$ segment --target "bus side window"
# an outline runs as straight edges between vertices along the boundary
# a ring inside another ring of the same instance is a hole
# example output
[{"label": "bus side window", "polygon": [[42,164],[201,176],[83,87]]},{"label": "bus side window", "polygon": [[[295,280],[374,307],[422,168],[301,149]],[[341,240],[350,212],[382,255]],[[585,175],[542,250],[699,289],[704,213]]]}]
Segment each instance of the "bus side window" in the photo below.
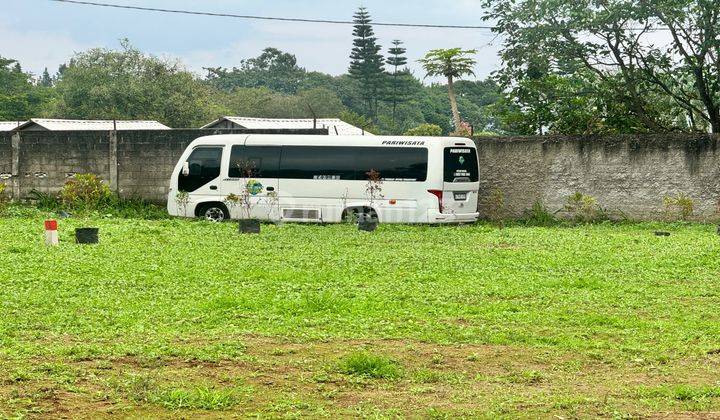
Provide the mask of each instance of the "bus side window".
[{"label": "bus side window", "polygon": [[[228,177],[237,178],[248,176],[263,178],[278,178],[281,146],[245,146],[237,145],[232,147],[231,152],[230,162],[228,170]],[[242,172],[251,172],[244,174]]]}]

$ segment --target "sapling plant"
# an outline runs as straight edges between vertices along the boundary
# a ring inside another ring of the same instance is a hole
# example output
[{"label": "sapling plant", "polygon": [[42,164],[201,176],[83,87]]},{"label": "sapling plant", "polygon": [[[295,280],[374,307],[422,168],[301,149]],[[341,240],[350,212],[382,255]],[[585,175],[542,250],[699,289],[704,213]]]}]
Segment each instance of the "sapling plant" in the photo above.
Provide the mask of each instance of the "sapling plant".
[{"label": "sapling plant", "polygon": [[379,172],[374,169],[369,170],[371,171],[366,172],[368,179],[366,186],[366,195],[369,201],[370,208],[372,208],[376,201],[383,199],[385,197],[382,193],[383,186],[383,182]]},{"label": "sapling plant", "polygon": [[226,206],[232,215],[232,212],[233,214],[235,208],[236,208],[240,205],[241,199],[239,195],[232,193],[230,193],[225,197],[223,201]]},{"label": "sapling plant", "polygon": [[[348,188],[345,188],[344,192],[341,197],[341,209],[348,209],[348,203],[350,195]],[[348,223],[356,223],[357,215],[353,212],[348,212],[346,216],[342,220]]]},{"label": "sapling plant", "polygon": [[365,192],[369,203],[368,204],[370,212],[368,213],[361,214],[358,219],[358,226],[360,230],[372,231],[375,230],[379,222],[377,216],[374,212],[376,202],[384,198],[382,191],[383,187],[383,182],[380,173],[374,169],[372,169],[366,173],[368,179]]},{"label": "sapling plant", "polygon": [[249,160],[242,160],[236,164],[239,175],[239,190],[238,194],[229,194],[225,199],[225,203],[233,203],[231,207],[239,207],[240,232],[245,233],[259,233],[260,229],[259,220],[252,217],[254,207],[258,204],[259,200],[252,199],[262,191],[262,185],[253,178],[255,175],[255,166],[253,162]]},{"label": "sapling plant", "polygon": [[267,209],[267,216],[268,220],[273,220],[273,215],[277,210],[279,220],[279,196],[277,191],[268,191],[264,200],[265,205],[266,203]]},{"label": "sapling plant", "polygon": [[189,202],[190,196],[189,198],[189,193],[186,191],[178,191],[175,196],[175,202],[180,210],[182,211],[183,216],[187,217],[187,209]]}]

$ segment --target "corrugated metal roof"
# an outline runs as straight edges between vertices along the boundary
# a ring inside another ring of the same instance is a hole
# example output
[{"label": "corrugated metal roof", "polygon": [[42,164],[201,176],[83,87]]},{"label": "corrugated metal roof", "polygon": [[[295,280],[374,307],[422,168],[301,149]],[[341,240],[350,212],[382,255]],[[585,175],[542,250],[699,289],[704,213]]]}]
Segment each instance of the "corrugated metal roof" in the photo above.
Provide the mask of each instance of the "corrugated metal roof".
[{"label": "corrugated metal roof", "polygon": [[[230,116],[225,116],[202,127],[203,128],[208,128],[224,120],[230,121],[244,128],[255,129],[313,129],[313,119],[291,119],[269,118],[258,118]],[[336,118],[318,118],[316,128],[329,128],[329,135],[363,135],[363,130]],[[371,135],[373,134],[364,131],[364,135]]]},{"label": "corrugated metal roof", "polygon": [[23,124],[26,123],[23,121],[0,121],[0,132],[6,132],[11,131]]},{"label": "corrugated metal roof", "polygon": [[116,126],[117,130],[169,130],[172,129],[156,121],[146,120],[119,120],[115,121],[109,120],[80,120],[58,119],[32,119],[19,127],[20,130],[36,125],[50,131],[73,131],[112,130]]}]

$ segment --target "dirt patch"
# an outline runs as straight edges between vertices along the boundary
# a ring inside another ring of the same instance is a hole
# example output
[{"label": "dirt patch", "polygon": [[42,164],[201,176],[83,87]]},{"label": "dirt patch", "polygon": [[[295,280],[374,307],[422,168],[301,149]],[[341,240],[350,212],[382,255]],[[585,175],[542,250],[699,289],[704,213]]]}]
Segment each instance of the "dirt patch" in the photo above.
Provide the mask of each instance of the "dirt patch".
[{"label": "dirt patch", "polygon": [[[32,366],[62,363],[68,368],[35,372],[22,380],[5,382],[0,393],[0,414],[63,418],[105,416],[150,415],[155,417],[174,416],[181,412],[183,416],[280,415],[291,413],[307,416],[333,415],[350,416],[381,414],[408,416],[437,414],[458,415],[497,415],[521,412],[529,416],[610,416],[618,413],[669,418],[674,414],[712,418],[713,409],[720,410],[719,398],[709,398],[687,411],[686,406],[671,399],[641,397],[636,390],[640,387],[656,387],[668,384],[714,385],[718,380],[718,355],[710,355],[701,360],[683,360],[656,366],[633,362],[621,363],[596,360],[586,355],[541,348],[481,345],[440,345],[408,340],[366,340],[298,341],[262,336],[246,336],[237,339],[245,346],[242,356],[208,361],[171,357],[150,360],[140,357],[99,358],[70,361],[47,359],[30,361]],[[169,404],[159,404],[135,390],[140,380],[144,392],[183,390],[197,389],[238,394],[236,402],[218,411],[174,408]],[[338,363],[344,356],[356,351],[381,355],[399,364],[402,374],[396,379],[377,379],[340,373]],[[214,343],[184,342],[178,345],[204,346]],[[10,371],[3,363],[0,371],[6,378]]]}]

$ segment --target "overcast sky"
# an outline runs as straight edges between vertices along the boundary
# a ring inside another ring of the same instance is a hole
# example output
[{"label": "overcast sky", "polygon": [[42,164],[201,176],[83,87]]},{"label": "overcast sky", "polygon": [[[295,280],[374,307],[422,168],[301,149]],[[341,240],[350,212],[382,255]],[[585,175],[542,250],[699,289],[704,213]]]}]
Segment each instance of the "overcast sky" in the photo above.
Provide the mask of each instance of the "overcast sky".
[{"label": "overcast sky", "polygon": [[[3,5],[0,17],[0,56],[17,59],[28,70],[39,74],[47,66],[52,73],[76,52],[95,47],[119,48],[118,39],[127,38],[139,49],[157,55],[177,57],[190,69],[198,73],[205,67],[238,65],[241,59],[256,56],[264,48],[270,46],[295,54],[303,67],[336,75],[346,71],[352,39],[352,26],[326,24],[255,21],[228,18],[178,15],[114,9],[58,3],[47,0],[1,0]],[[443,24],[482,25],[480,0],[265,0],[95,0],[107,3],[214,12],[271,16],[349,20],[358,6],[365,5],[375,21]],[[412,70],[421,77],[421,70],[415,61],[429,49],[455,47],[478,49],[476,75],[483,79],[498,66],[498,42],[488,30],[432,29],[375,27],[380,44],[386,49],[395,38],[405,41]]]}]

